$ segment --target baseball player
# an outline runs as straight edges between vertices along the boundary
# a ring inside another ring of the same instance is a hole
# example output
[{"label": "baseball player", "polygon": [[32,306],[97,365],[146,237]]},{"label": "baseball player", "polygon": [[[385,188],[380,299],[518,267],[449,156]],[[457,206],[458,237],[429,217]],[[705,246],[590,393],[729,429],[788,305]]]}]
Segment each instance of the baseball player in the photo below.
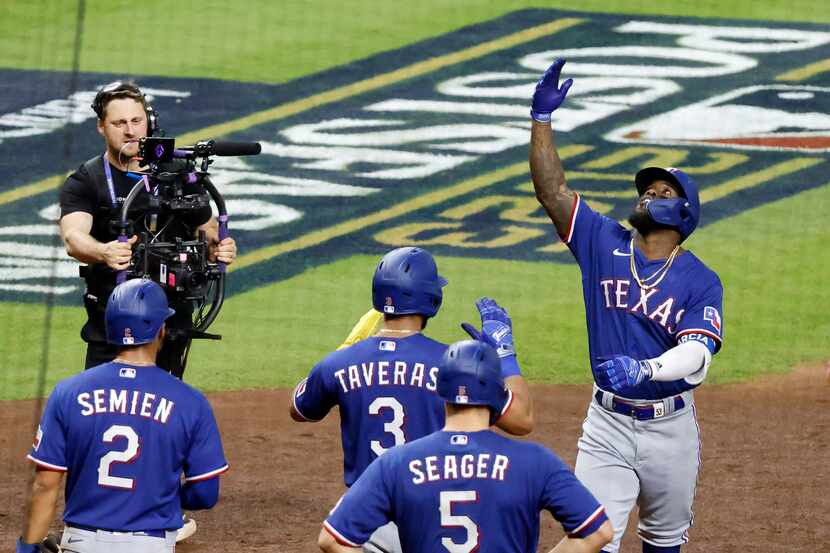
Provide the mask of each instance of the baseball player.
[{"label": "baseball player", "polygon": [[638,533],[645,553],[677,553],[688,539],[687,532],[692,523],[692,505],[699,468],[700,438],[694,407],[693,391],[705,378],[713,355],[722,347],[722,285],[717,275],[680,244],[693,232],[700,218],[700,205],[696,183],[680,169],[649,167],[636,173],[635,184],[639,198],[629,219],[632,231],[592,210],[581,196],[568,188],[551,132],[551,113],[562,104],[573,80],[558,83],[564,60],[559,58],[538,82],[533,98],[530,164],[536,195],[581,268],[592,372],[596,385],[579,444],[575,473],[605,506],[615,530],[614,540],[604,551],[617,552],[632,506],[639,505]]},{"label": "baseball player", "polygon": [[173,314],[162,288],[150,280],[134,279],[117,286],[110,295],[105,314],[107,339],[120,348],[115,359],[58,383],[47,402],[29,458],[37,469],[25,532],[17,543],[17,553],[35,552],[53,517],[60,485],[66,473],[63,551],[70,553],[168,553],[174,551],[177,531],[182,524],[182,509],[209,509],[218,502],[219,475],[228,470],[217,425],[211,408],[204,395],[154,364],[164,337],[166,319]]},{"label": "baseball player", "polygon": [[330,553],[351,551],[365,542],[373,530],[391,520],[397,523],[403,550],[409,553],[470,553],[535,552],[538,546],[540,510],[546,509],[560,522],[567,535],[552,551],[557,553],[572,552],[597,552],[614,535],[603,508],[559,458],[540,444],[512,440],[488,430],[497,418],[508,393],[503,380],[500,360],[494,348],[478,339],[453,343],[445,352],[440,365],[437,383],[438,394],[446,403],[446,423],[442,430],[392,450],[372,463],[336,506],[324,523],[317,542],[323,551]]},{"label": "baseball player", "polygon": [[[442,289],[448,282],[438,274],[435,261],[427,250],[405,246],[391,251],[381,259],[374,274],[372,288],[373,307],[384,316],[383,326],[377,335],[358,341],[325,357],[295,389],[289,412],[295,421],[319,421],[337,404],[340,409],[345,484],[350,487],[373,460],[396,446],[427,435],[441,428],[444,422],[443,402],[436,394],[438,365],[448,346],[421,334],[429,319],[437,314],[442,302]],[[533,424],[529,393],[516,361],[510,320],[506,312],[492,300],[483,298],[477,302],[482,321],[482,331],[465,324],[468,331],[498,347],[504,361],[504,372],[510,391],[500,407],[502,414],[497,423],[502,429],[515,434],[528,434]],[[366,551],[388,553],[400,551],[394,524],[379,530],[366,545]],[[368,314],[358,326],[372,319]],[[349,342],[355,342],[354,330]]]}]

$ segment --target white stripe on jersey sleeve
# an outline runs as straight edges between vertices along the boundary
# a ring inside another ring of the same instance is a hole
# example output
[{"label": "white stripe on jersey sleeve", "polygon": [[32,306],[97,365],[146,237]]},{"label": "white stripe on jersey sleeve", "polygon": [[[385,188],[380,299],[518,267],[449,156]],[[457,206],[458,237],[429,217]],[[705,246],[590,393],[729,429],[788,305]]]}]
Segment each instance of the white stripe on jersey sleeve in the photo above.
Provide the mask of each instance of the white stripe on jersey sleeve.
[{"label": "white stripe on jersey sleeve", "polygon": [[307,417],[299,408],[297,404],[297,391],[299,387],[305,384],[307,380],[307,377],[296,386],[292,395],[292,402],[294,409],[305,421],[310,422],[318,422],[323,419],[315,419]]},{"label": "white stripe on jersey sleeve", "polygon": [[218,469],[197,475],[188,477],[185,477],[185,482],[192,482],[209,479],[219,475],[229,470],[229,465],[225,464],[224,466]]},{"label": "white stripe on jersey sleeve", "polygon": [[565,244],[570,244],[573,237],[576,216],[579,208],[581,204],[581,196],[577,193],[575,193],[575,197],[568,229],[567,235],[561,238]]},{"label": "white stripe on jersey sleeve", "polygon": [[512,390],[511,391],[508,387],[508,398],[500,413],[500,417],[505,415],[512,405],[513,403],[514,396]]},{"label": "white stripe on jersey sleeve", "polygon": [[595,521],[605,510],[604,506],[600,505],[600,507],[596,510],[580,525],[575,529],[568,534],[570,535],[579,534],[581,531]]},{"label": "white stripe on jersey sleeve", "polygon": [[29,460],[38,465],[47,469],[63,472],[67,472],[69,468],[62,466],[56,465],[37,459],[30,454],[26,456]]},{"label": "white stripe on jersey sleeve", "polygon": [[323,524],[326,530],[334,537],[336,541],[342,545],[344,545],[357,548],[361,547],[361,544],[357,544],[346,538],[338,531],[327,521],[324,521]]}]

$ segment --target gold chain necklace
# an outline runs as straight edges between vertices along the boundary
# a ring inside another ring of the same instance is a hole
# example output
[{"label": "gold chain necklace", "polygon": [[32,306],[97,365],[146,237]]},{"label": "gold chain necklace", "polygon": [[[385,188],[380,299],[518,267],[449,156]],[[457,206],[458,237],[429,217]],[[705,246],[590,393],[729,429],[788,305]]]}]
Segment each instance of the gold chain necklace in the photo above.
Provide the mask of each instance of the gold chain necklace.
[{"label": "gold chain necklace", "polygon": [[382,329],[376,334],[379,336],[385,333],[393,333],[402,335],[419,333],[419,330],[412,330],[404,329],[406,330],[388,329]]},{"label": "gold chain necklace", "polygon": [[[641,279],[638,274],[634,257],[634,240],[632,237],[630,244],[630,269],[633,277],[643,291],[649,290],[657,286],[663,279],[667,273],[678,253],[680,248],[679,244],[677,244],[666,261],[657,271],[647,278]],[[648,281],[657,278],[655,282],[649,284]]]},{"label": "gold chain necklace", "polygon": [[148,362],[138,362],[125,360],[118,357],[115,357],[112,362],[117,363],[138,366],[152,366],[156,363]]}]

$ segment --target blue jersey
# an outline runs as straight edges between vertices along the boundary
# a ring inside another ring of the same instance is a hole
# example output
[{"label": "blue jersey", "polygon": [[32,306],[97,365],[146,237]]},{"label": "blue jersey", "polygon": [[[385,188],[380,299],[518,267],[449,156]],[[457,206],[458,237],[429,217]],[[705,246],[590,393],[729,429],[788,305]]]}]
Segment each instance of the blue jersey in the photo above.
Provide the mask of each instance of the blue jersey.
[{"label": "blue jersey", "polygon": [[[571,250],[581,270],[592,369],[611,357],[623,355],[642,360],[657,357],[684,340],[700,340],[715,354],[721,347],[723,328],[722,310],[723,288],[718,276],[688,250],[679,254],[657,286],[642,291],[631,271],[632,232],[614,220],[596,213],[577,194],[569,229],[563,240]],[[632,399],[661,399],[696,387],[683,379],[670,382],[648,381],[626,391],[624,395]],[[649,260],[634,247],[634,264],[640,279],[648,279],[662,267],[666,260]]]},{"label": "blue jersey", "polygon": [[197,481],[217,476],[228,469],[212,409],[203,394],[159,368],[111,362],[93,368],[57,384],[46,405],[29,458],[43,468],[67,472],[64,519],[67,524],[116,531],[172,530],[182,526],[179,489],[182,472],[187,481]]},{"label": "blue jersey", "polygon": [[435,553],[443,551],[491,553],[536,553],[539,538],[540,510],[548,510],[571,537],[585,537],[598,529],[607,518],[604,509],[558,457],[539,444],[512,440],[485,429],[478,432],[439,432],[392,450],[373,463],[341,500],[323,524],[340,544],[355,546],[365,543],[374,530],[389,521],[396,522],[403,550],[412,553]]},{"label": "blue jersey", "polygon": [[297,386],[294,393],[294,408],[301,416],[312,421],[320,420],[337,404],[340,410],[345,484],[350,486],[373,460],[390,448],[427,435],[441,428],[444,423],[444,401],[436,394],[438,366],[447,346],[418,333],[405,338],[370,337],[347,348],[333,352],[314,367],[308,377]]}]

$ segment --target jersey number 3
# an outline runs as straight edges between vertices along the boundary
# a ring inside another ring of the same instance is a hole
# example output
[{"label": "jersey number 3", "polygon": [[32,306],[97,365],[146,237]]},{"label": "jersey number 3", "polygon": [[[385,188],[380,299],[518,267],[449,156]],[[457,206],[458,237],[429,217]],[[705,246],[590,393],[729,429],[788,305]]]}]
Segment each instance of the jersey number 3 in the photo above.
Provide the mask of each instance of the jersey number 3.
[{"label": "jersey number 3", "polygon": [[122,425],[113,425],[104,432],[102,440],[106,443],[113,443],[116,438],[126,438],[126,448],[121,451],[111,451],[100,458],[98,470],[98,484],[104,487],[130,490],[134,489],[134,479],[110,475],[110,468],[113,463],[130,463],[138,457],[140,448],[140,441],[138,435],[131,427]]},{"label": "jersey number 3", "polygon": [[[388,409],[392,411],[393,417],[391,421],[384,423],[384,431],[393,435],[395,446],[406,443],[405,435],[402,429],[405,419],[405,414],[404,409],[400,402],[394,397],[377,397],[369,406],[369,415],[379,415],[382,409]],[[388,448],[383,447],[378,439],[370,442],[371,449],[377,456],[381,456]]]}]

